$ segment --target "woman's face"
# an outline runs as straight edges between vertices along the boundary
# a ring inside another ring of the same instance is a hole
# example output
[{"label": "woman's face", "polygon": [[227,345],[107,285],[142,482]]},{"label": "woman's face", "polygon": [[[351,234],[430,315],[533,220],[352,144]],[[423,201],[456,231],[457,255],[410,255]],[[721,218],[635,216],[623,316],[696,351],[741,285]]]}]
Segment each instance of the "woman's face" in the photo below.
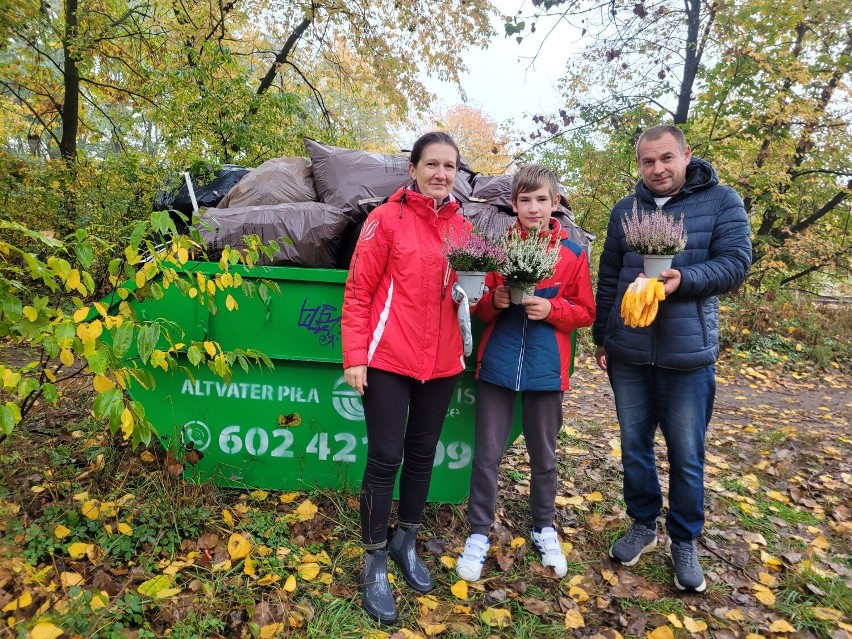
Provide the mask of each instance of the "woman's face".
[{"label": "woman's face", "polygon": [[416,182],[419,189],[423,194],[433,198],[438,204],[442,203],[452,190],[456,178],[457,166],[457,150],[450,145],[435,143],[425,147],[416,166],[410,163],[409,168],[410,177]]}]

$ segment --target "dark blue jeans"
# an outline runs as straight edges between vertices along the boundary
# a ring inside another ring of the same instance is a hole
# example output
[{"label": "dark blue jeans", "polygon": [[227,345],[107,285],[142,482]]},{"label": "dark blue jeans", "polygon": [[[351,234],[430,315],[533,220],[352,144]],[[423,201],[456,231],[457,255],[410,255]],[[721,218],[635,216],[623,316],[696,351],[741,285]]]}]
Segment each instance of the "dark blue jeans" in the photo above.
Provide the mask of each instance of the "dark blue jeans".
[{"label": "dark blue jeans", "polygon": [[684,371],[661,368],[651,365],[635,365],[609,360],[607,364],[610,381],[614,393],[620,429],[624,478],[624,494],[628,515],[640,523],[651,524],[660,514],[663,502],[655,461],[654,442],[656,430],[659,425],[665,440],[669,465],[669,506],[666,518],[666,526],[672,539],[679,542],[692,540],[700,535],[704,522],[704,484],[705,434],[712,415],[715,393],[715,366],[710,366]]}]

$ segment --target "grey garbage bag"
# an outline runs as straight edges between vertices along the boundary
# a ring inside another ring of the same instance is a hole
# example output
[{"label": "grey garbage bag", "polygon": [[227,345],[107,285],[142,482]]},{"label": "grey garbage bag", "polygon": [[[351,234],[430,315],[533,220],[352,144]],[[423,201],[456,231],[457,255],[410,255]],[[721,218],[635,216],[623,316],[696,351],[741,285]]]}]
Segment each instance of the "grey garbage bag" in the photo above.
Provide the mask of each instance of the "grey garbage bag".
[{"label": "grey garbage bag", "polygon": [[337,207],[315,202],[302,203],[291,203],[268,206],[242,207],[222,209],[207,209],[196,225],[210,252],[220,251],[226,245],[236,248],[245,248],[244,235],[257,234],[265,244],[275,239],[281,246],[270,261],[264,255],[258,262],[264,265],[294,265],[321,268],[335,268],[341,236],[349,219],[348,213]]}]

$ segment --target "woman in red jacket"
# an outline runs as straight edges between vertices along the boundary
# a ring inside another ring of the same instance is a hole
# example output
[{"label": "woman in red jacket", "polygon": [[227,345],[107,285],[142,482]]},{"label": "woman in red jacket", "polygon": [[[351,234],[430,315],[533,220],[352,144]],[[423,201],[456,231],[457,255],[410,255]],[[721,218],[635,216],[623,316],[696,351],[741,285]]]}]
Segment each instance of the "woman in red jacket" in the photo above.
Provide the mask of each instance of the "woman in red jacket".
[{"label": "woman in red jacket", "polygon": [[[362,395],[367,433],[367,459],[360,495],[361,530],[367,560],[360,579],[365,610],[380,623],[393,623],[398,616],[387,574],[388,555],[401,567],[406,583],[422,594],[435,588],[429,570],[416,554],[416,539],[425,506],[437,444],[456,381],[464,367],[463,348],[452,289],[457,278],[442,253],[442,239],[471,231],[471,225],[459,213],[459,205],[451,194],[460,158],[456,143],[446,133],[434,132],[421,136],[412,148],[409,167],[412,184],[403,188],[370,214],[363,226],[347,277],[342,316],[343,365],[346,381]],[[388,530],[395,480],[401,465],[396,532],[388,541]]]}]

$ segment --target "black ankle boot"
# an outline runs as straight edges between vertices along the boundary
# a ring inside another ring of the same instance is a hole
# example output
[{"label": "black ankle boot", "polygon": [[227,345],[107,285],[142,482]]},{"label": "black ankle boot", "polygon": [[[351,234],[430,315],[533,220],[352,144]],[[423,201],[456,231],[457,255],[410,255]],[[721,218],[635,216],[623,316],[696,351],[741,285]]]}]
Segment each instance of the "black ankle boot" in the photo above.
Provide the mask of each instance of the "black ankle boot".
[{"label": "black ankle boot", "polygon": [[425,594],[431,592],[434,588],[434,582],[427,567],[418,556],[416,550],[416,538],[420,527],[407,528],[398,527],[389,545],[389,552],[390,556],[402,570],[404,578],[408,585],[420,593]]},{"label": "black ankle boot", "polygon": [[397,621],[398,616],[393,595],[389,584],[387,568],[388,548],[384,548],[365,552],[365,565],[362,571],[360,580],[364,608],[369,615],[381,624],[391,624]]}]

